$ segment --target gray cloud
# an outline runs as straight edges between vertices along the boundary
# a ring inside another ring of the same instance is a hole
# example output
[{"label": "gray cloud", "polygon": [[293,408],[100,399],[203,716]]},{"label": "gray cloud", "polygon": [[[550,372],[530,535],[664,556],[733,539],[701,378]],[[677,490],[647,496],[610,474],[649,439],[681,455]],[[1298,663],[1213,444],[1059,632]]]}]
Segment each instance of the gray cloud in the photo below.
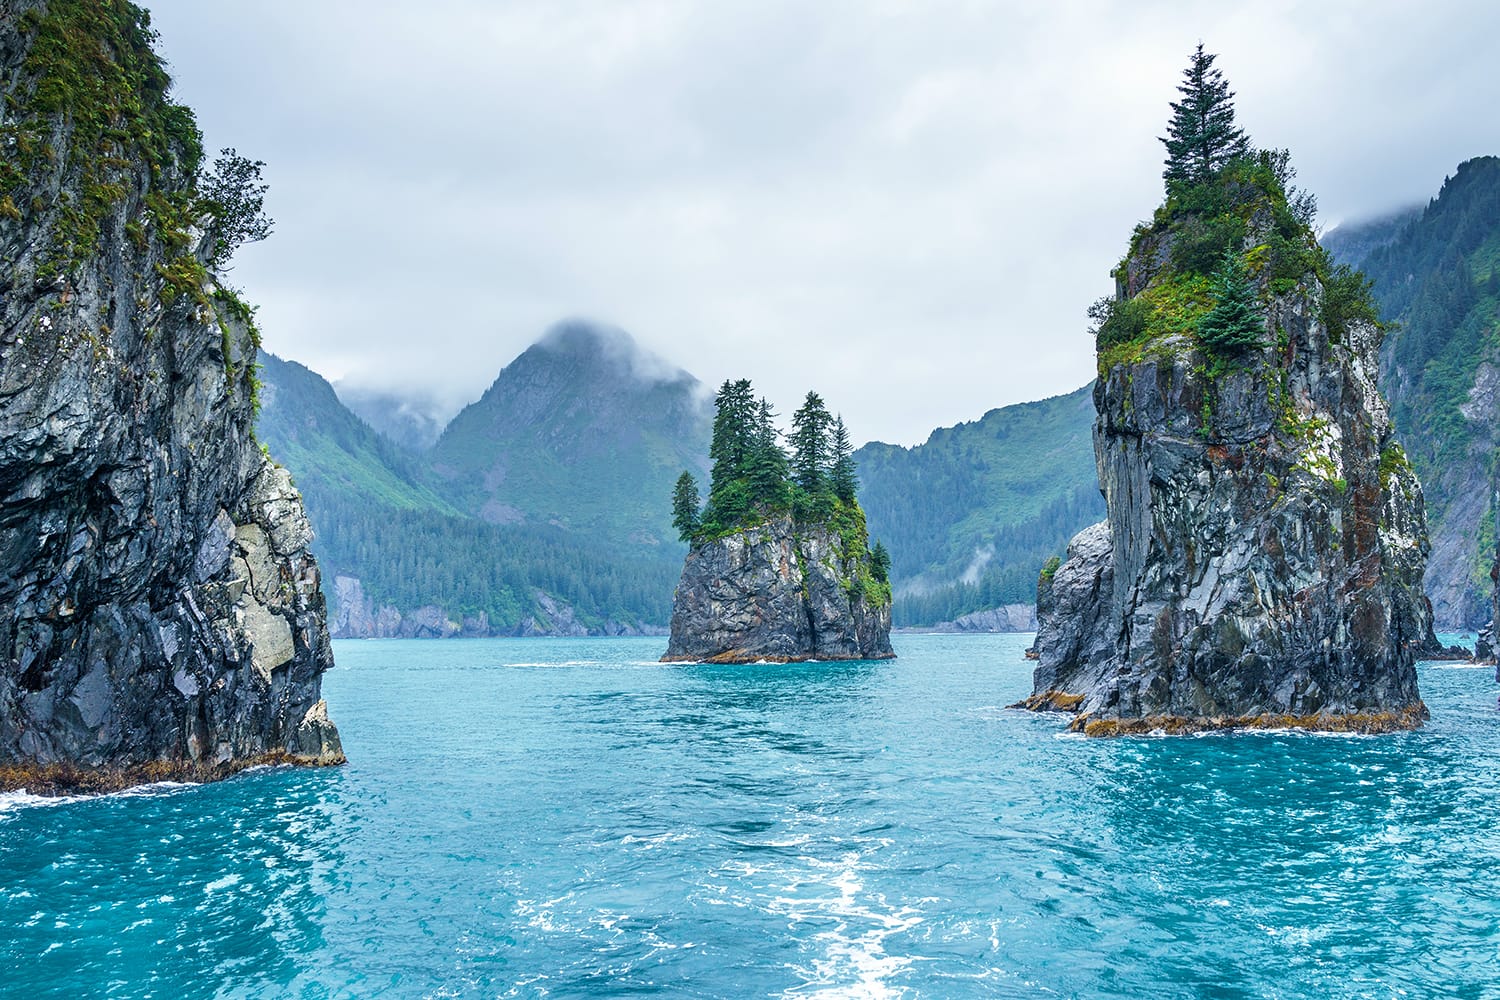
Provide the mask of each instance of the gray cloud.
[{"label": "gray cloud", "polygon": [[242,251],[231,278],[260,303],[268,348],[352,385],[414,388],[456,409],[558,318],[584,314],[622,325],[645,346],[710,383],[747,376],[786,413],[814,386],[847,418],[856,437],[916,443],[934,426],[975,418],[992,406],[1067,391],[1087,381],[1094,365],[1083,310],[1102,293],[1132,227],[1159,201],[1159,142],[1182,64],[1201,37],[1236,87],[1241,120],[1260,145],[1288,146],[1327,223],[1429,198],[1462,158],[1500,151],[1488,41],[1496,36],[1500,11],[1483,4],[1307,3],[1273,0],[1243,6],[1174,3],[1022,5],[971,2],[723,3],[494,3],[448,0],[421,5],[331,0],[234,5],[158,0],[150,5],[183,100],[197,108],[208,141],[266,160],[276,235]]}]

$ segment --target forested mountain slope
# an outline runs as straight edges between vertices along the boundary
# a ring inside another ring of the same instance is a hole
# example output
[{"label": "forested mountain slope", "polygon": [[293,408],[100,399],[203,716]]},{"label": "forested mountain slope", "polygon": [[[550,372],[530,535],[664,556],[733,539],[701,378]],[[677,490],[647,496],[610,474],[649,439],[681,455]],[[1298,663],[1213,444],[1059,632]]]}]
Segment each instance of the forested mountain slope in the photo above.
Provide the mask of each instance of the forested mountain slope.
[{"label": "forested mountain slope", "polygon": [[[1490,557],[1494,550],[1494,521],[1490,502],[1500,406],[1500,158],[1482,157],[1465,162],[1445,182],[1437,199],[1357,263],[1371,280],[1383,320],[1391,324],[1381,352],[1381,380],[1403,443],[1424,485],[1433,547],[1425,581],[1440,627],[1477,627],[1489,617]],[[1328,236],[1337,244],[1338,230]]]},{"label": "forested mountain slope", "polygon": [[300,365],[264,354],[258,438],[296,476],[317,535],[315,548],[323,562],[336,636],[621,632],[665,623],[670,613],[671,589],[681,548],[672,545],[671,557],[620,550],[547,524],[494,525],[463,513],[433,489],[422,459],[396,448],[343,406],[326,380]]},{"label": "forested mountain slope", "polygon": [[924,444],[909,448],[880,443],[869,444],[855,452],[870,532],[889,548],[897,595],[894,613],[897,625],[931,624],[1007,603],[1032,603],[1039,571],[1048,559],[1061,553],[1074,533],[1103,516],[1091,442],[1093,416],[1092,385],[1066,395],[993,409],[975,421],[935,430]]},{"label": "forested mountain slope", "polygon": [[710,428],[709,399],[696,378],[641,349],[623,330],[574,320],[557,325],[504,369],[482,397],[456,415],[428,454],[434,485],[465,512],[491,523],[551,524],[594,538],[605,538],[647,550],[670,548],[673,561],[679,560],[669,502],[674,482],[683,468],[706,472]]}]

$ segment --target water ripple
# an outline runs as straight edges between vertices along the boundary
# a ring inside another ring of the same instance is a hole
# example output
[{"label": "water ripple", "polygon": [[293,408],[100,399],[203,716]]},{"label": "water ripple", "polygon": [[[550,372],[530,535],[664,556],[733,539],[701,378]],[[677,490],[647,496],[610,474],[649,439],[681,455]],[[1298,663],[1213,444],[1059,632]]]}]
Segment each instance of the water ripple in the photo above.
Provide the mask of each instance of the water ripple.
[{"label": "water ripple", "polygon": [[1420,680],[1434,720],[1423,732],[1376,738],[1322,737],[1288,731],[1095,742],[1063,733],[1057,720],[1002,709],[1030,687],[1024,637],[901,637],[898,661],[871,664],[657,665],[658,639],[343,643],[325,688],[354,763],[339,771],[259,770],[216,785],[157,787],[85,801],[0,795],[0,939],[9,971],[0,996],[584,997],[647,994],[694,997],[1364,997],[1500,996],[1500,745],[1490,673],[1424,664]]}]

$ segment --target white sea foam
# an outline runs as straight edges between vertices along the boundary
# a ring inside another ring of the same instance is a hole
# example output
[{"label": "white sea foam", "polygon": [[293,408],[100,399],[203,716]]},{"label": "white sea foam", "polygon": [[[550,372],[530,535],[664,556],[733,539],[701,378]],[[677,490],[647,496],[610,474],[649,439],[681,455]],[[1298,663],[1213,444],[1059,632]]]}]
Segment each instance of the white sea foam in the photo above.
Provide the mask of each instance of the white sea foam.
[{"label": "white sea foam", "polygon": [[779,896],[771,901],[770,908],[796,923],[834,924],[830,929],[819,931],[809,939],[823,947],[824,955],[812,958],[808,965],[793,964],[792,968],[804,978],[804,983],[781,994],[787,997],[856,998],[896,997],[905,992],[889,981],[913,962],[910,957],[890,954],[884,949],[886,940],[923,922],[915,908],[891,906],[882,894],[868,894],[860,875],[858,855],[850,854],[835,863],[806,858],[814,877],[796,887],[833,890],[810,896]]},{"label": "white sea foam", "polygon": [[242,881],[242,876],[236,873],[230,873],[205,885],[204,890],[206,894],[211,894],[231,887]]},{"label": "white sea foam", "polygon": [[61,795],[53,796],[33,794],[24,789],[0,794],[0,817],[30,807],[52,807],[96,799],[125,798],[161,795],[171,793],[181,789],[197,787],[195,783],[164,781],[136,786],[118,791],[99,795]]},{"label": "white sea foam", "polygon": [[0,816],[29,807],[54,806],[82,800],[83,796],[47,796],[31,794],[24,789],[0,794]]}]

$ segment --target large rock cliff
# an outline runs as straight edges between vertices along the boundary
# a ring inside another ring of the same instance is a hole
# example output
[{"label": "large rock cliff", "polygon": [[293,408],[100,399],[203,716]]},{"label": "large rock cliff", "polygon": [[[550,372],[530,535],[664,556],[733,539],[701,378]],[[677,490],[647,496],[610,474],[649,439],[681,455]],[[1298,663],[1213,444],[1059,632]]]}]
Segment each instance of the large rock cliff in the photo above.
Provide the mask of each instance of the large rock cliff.
[{"label": "large rock cliff", "polygon": [[[1091,734],[1264,725],[1369,730],[1417,727],[1427,715],[1417,689],[1414,659],[1437,651],[1430,606],[1420,588],[1428,550],[1421,489],[1396,440],[1375,379],[1380,334],[1350,277],[1330,270],[1265,163],[1187,194],[1221,215],[1171,201],[1136,237],[1117,274],[1118,291],[1101,331],[1094,445],[1108,520],[1073,539],[1067,560],[1039,582],[1038,664],[1030,707],[1077,710],[1076,727]],[[1258,299],[1254,345],[1237,351],[1207,346],[1198,331],[1216,296],[1208,277],[1191,267],[1193,246],[1227,234]]]},{"label": "large rock cliff", "polygon": [[112,788],[147,780],[216,777],[256,762],[339,763],[344,755],[320,694],[320,675],[332,662],[308,521],[288,476],[251,439],[257,339],[251,313],[206,267],[214,254],[193,188],[201,152],[191,113],[165,99],[167,85],[143,13],[121,0],[20,0],[0,20],[0,144],[0,484],[0,786]]},{"label": "large rock cliff", "polygon": [[691,547],[674,600],[669,647],[663,661],[733,662],[878,659],[894,657],[889,638],[891,623],[889,589],[870,581],[869,558],[862,541],[851,549],[827,524],[798,525],[789,514]]}]

